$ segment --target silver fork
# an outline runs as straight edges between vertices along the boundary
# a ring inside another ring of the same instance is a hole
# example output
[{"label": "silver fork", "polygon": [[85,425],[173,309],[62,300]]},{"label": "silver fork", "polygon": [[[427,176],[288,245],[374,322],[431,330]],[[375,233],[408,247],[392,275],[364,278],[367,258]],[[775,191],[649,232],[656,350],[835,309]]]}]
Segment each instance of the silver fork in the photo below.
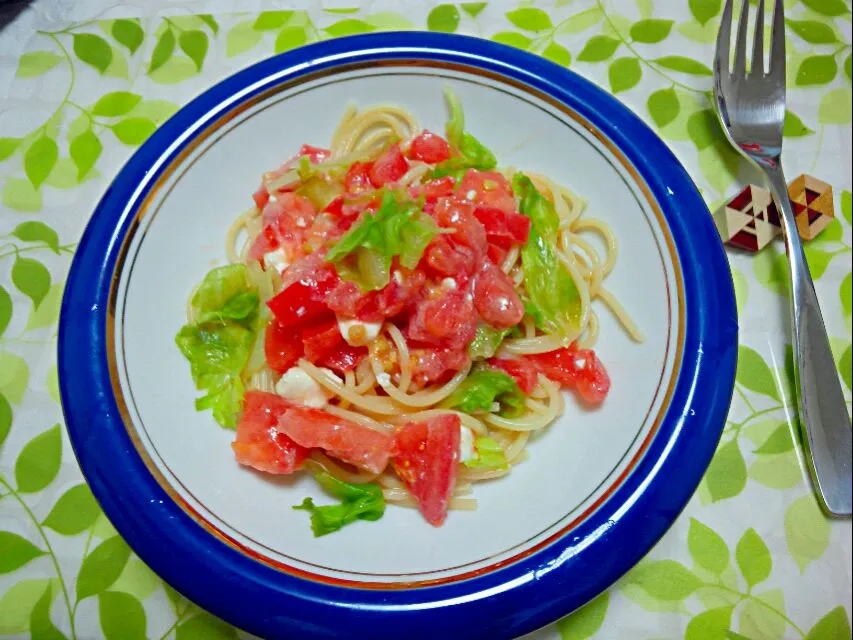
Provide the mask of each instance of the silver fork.
[{"label": "silver fork", "polygon": [[838,516],[851,516],[851,425],[809,269],[804,254],[781,163],[786,94],[784,10],[782,0],[776,0],[772,25],[769,65],[764,69],[764,0],[758,2],[753,39],[751,68],[747,71],[747,49],[749,1],[743,0],[735,45],[734,64],[730,70],[730,44],[733,8],[731,0],[727,0],[722,16],[714,64],[715,95],[717,111],[729,141],[765,174],[781,216],[789,267],[797,399],[801,418],[806,427],[806,455],[819,500],[828,513]]}]

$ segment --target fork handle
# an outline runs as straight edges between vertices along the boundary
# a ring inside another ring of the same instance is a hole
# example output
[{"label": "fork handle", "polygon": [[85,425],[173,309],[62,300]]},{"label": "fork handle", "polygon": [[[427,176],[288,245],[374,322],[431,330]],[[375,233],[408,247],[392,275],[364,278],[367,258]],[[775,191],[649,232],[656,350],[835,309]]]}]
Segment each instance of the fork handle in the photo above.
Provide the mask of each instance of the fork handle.
[{"label": "fork handle", "polygon": [[806,430],[806,455],[821,504],[830,515],[851,516],[851,459],[853,452],[851,425],[834,360],[800,237],[780,161],[777,156],[774,166],[762,165],[781,216],[790,273],[791,312],[794,335],[794,352],[797,397],[801,418]]}]

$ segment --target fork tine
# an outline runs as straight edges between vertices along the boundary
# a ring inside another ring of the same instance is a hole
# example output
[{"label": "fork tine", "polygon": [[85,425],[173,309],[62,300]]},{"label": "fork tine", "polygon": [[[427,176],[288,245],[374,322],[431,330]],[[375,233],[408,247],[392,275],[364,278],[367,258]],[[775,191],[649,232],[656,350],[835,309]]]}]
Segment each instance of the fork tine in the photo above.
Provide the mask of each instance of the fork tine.
[{"label": "fork tine", "polygon": [[757,75],[758,76],[763,75],[764,71],[764,0],[758,0],[757,11],[755,22],[752,58],[750,73],[751,76]]},{"label": "fork tine", "polygon": [[776,0],[775,4],[772,27],[770,58],[767,72],[775,78],[781,78],[783,89],[786,73],[785,40],[785,34],[784,9],[783,0]]},{"label": "fork tine", "polygon": [[722,77],[727,77],[730,72],[730,56],[731,22],[733,7],[732,8],[733,0],[726,0],[721,19],[717,40],[715,65],[718,72]]},{"label": "fork tine", "polygon": [[733,74],[739,77],[746,77],[746,46],[749,11],[749,0],[741,0],[742,2],[735,46],[735,54]]}]

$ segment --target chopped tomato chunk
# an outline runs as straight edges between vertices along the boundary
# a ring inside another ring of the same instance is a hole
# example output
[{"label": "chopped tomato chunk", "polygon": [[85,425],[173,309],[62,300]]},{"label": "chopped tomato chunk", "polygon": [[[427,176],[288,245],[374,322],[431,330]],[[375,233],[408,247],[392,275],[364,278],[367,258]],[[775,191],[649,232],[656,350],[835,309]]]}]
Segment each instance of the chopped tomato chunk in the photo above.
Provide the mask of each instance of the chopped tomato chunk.
[{"label": "chopped tomato chunk", "polygon": [[277,320],[284,326],[295,328],[307,322],[318,320],[329,314],[329,309],[323,301],[317,299],[317,291],[312,285],[296,281],[266,303]]},{"label": "chopped tomato chunk", "polygon": [[347,193],[352,194],[357,194],[374,188],[370,181],[370,172],[372,167],[372,163],[356,162],[350,166],[344,179],[344,185]]},{"label": "chopped tomato chunk", "polygon": [[307,322],[323,319],[331,313],[325,303],[326,296],[340,281],[332,266],[326,263],[321,252],[317,251],[296,261],[287,268],[283,275],[281,292],[266,303],[279,322],[290,328],[295,329]]},{"label": "chopped tomato chunk", "polygon": [[369,172],[370,181],[374,187],[378,188],[389,183],[395,182],[401,178],[409,169],[409,164],[403,156],[397,143],[393,143],[385,151],[373,164]]},{"label": "chopped tomato chunk", "polygon": [[247,255],[249,259],[262,261],[265,254],[279,248],[280,244],[278,237],[271,227],[266,227],[257,235],[249,249]]},{"label": "chopped tomato chunk", "polygon": [[495,243],[490,243],[488,247],[487,254],[488,259],[495,264],[500,266],[508,255],[509,250]]},{"label": "chopped tomato chunk", "polygon": [[384,288],[378,291],[362,292],[354,282],[342,281],[333,288],[326,299],[326,304],[337,314],[345,318],[356,318],[365,322],[376,322],[399,314],[410,307],[417,300],[425,279],[420,271],[408,271],[401,268],[395,270],[395,274]]},{"label": "chopped tomato chunk", "polygon": [[269,194],[265,186],[266,185],[261,184],[258,188],[253,194],[253,199],[257,208],[263,211],[263,209],[269,200]]},{"label": "chopped tomato chunk", "polygon": [[455,189],[455,179],[451,176],[444,176],[416,187],[410,187],[409,194],[412,199],[416,200],[422,197],[424,198],[424,211],[431,215],[434,211],[437,202],[439,198],[448,197],[453,196]]},{"label": "chopped tomato chunk", "polygon": [[388,285],[378,292],[377,301],[377,307],[383,318],[393,317],[410,308],[419,298],[422,289],[425,283],[425,275],[420,271],[409,271],[402,268],[394,269],[394,273]]},{"label": "chopped tomato chunk", "polygon": [[530,394],[534,389],[536,385],[539,373],[536,365],[532,362],[523,358],[492,358],[487,361],[491,366],[502,370],[514,379],[523,393]]},{"label": "chopped tomato chunk", "polygon": [[469,169],[461,181],[458,191],[459,195],[469,200],[479,206],[491,207],[496,208],[508,213],[516,213],[515,200],[511,186],[504,176],[496,171],[479,171],[475,169]]},{"label": "chopped tomato chunk", "polygon": [[443,234],[436,237],[427,248],[421,263],[425,263],[427,268],[440,276],[455,276],[464,275],[469,277],[473,275],[477,268],[477,258],[473,250],[466,246],[457,244]]},{"label": "chopped tomato chunk", "polygon": [[338,315],[350,319],[357,318],[367,321],[377,321],[380,317],[376,300],[377,292],[362,292],[354,282],[341,280],[330,290],[325,302],[330,309]]},{"label": "chopped tomato chunk", "polygon": [[546,377],[569,388],[575,388],[583,399],[592,404],[600,404],[606,397],[610,389],[611,384],[609,376],[604,366],[592,349],[577,349],[574,344],[569,347],[545,353],[525,356],[531,360]]},{"label": "chopped tomato chunk", "polygon": [[419,160],[431,164],[437,163],[446,160],[450,157],[450,147],[447,141],[440,136],[425,129],[421,134],[414,138],[411,142],[407,153],[407,157],[414,160]]},{"label": "chopped tomato chunk", "polygon": [[290,192],[276,194],[276,199],[269,199],[263,208],[262,214],[263,230],[256,238],[248,253],[249,257],[253,259],[261,259],[265,253],[283,247],[287,250],[289,258],[301,256],[301,246],[306,233],[313,223],[316,213],[314,206],[308,199]]},{"label": "chopped tomato chunk", "polygon": [[[333,266],[325,262],[324,251],[318,251],[302,257],[292,263],[282,275],[282,288],[286,288],[296,282],[302,282],[323,291],[338,282],[339,278]],[[318,292],[318,299],[322,298]]]},{"label": "chopped tomato chunk", "polygon": [[457,349],[465,349],[474,338],[476,334],[477,319],[474,306],[464,291],[458,289],[448,289],[443,291],[433,298],[425,300],[419,304],[410,320],[408,331],[411,338],[430,344]]},{"label": "chopped tomato chunk", "polygon": [[512,212],[506,212],[498,208],[477,206],[474,210],[474,216],[484,226],[488,240],[491,242],[498,238],[520,244],[525,244],[529,236],[531,221],[527,216]]},{"label": "chopped tomato chunk", "polygon": [[322,162],[331,157],[331,151],[327,149],[305,144],[300,149],[299,156],[308,156],[311,162],[316,164]]},{"label": "chopped tomato chunk", "polygon": [[343,210],[344,198],[339,196],[334,199],[327,205],[323,211],[324,213],[328,213],[336,218],[340,218],[343,214]]},{"label": "chopped tomato chunk", "polygon": [[487,260],[477,277],[474,289],[474,305],[481,318],[491,326],[501,329],[509,328],[519,323],[524,315],[524,307],[509,277],[498,267]]},{"label": "chopped tomato chunk", "polygon": [[440,198],[437,202],[433,216],[441,227],[455,230],[450,236],[456,243],[471,248],[479,260],[487,252],[487,239],[485,230],[482,225],[473,215],[474,208],[469,202],[453,198]]},{"label": "chopped tomato chunk", "polygon": [[279,419],[292,405],[278,395],[255,391],[247,391],[244,397],[244,406],[242,416],[238,424],[236,438],[231,446],[239,463],[267,473],[280,474],[289,474],[301,468],[310,450],[297,444],[277,427]]},{"label": "chopped tomato chunk", "polygon": [[323,358],[317,364],[343,374],[356,368],[367,355],[368,351],[367,347],[361,346],[353,346],[343,343],[334,351]]},{"label": "chopped tomato chunk", "polygon": [[293,366],[303,356],[304,346],[300,336],[294,330],[283,325],[273,318],[267,326],[265,333],[264,347],[266,360],[269,367],[278,373],[283,374]]},{"label": "chopped tomato chunk", "polygon": [[332,318],[327,321],[313,324],[302,329],[302,341],[304,346],[305,356],[307,360],[315,364],[334,353],[343,342],[343,338],[340,332],[336,318]]},{"label": "chopped tomato chunk", "polygon": [[346,462],[378,474],[386,468],[392,450],[393,438],[390,434],[344,419],[322,410],[293,405],[279,417],[278,428],[303,447],[322,449],[332,456]]},{"label": "chopped tomato chunk", "polygon": [[417,348],[410,348],[413,371],[413,382],[416,387],[422,387],[432,382],[440,381],[459,371],[463,370],[470,365],[471,359],[466,350],[439,348]]},{"label": "chopped tomato chunk", "polygon": [[411,422],[404,425],[396,434],[394,442],[394,455],[392,462],[394,469],[416,500],[426,520],[434,526],[440,526],[446,518],[451,498],[455,487],[458,471],[459,451],[461,436],[461,425],[459,415],[444,415],[421,422]]}]

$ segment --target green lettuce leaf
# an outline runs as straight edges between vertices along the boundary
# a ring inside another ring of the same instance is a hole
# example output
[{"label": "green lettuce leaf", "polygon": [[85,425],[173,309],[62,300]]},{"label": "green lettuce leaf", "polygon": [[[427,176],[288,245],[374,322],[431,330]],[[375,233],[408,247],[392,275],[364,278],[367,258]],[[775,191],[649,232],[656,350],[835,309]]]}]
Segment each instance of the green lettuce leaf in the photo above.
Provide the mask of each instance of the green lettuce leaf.
[{"label": "green lettuce leaf", "polygon": [[225,428],[235,428],[237,415],[240,410],[244,391],[240,375],[248,360],[258,333],[257,323],[259,303],[257,291],[249,283],[246,267],[242,265],[230,265],[215,269],[208,273],[193,295],[191,302],[195,322],[184,325],[175,337],[176,343],[183,355],[190,363],[192,377],[197,389],[206,393],[195,401],[196,410],[211,410],[215,420]]},{"label": "green lettuce leaf", "polygon": [[522,391],[517,386],[512,392],[504,393],[498,398],[501,408],[499,413],[502,417],[511,418],[515,418],[520,416],[526,412],[526,404],[525,397]]},{"label": "green lettuce leaf", "polygon": [[397,256],[402,267],[409,269],[415,268],[429,243],[439,231],[432,218],[423,213],[419,204],[411,200],[402,192],[385,190],[383,194],[381,203],[376,213],[367,213],[361,221],[347,232],[327,253],[326,260],[335,264],[336,269],[341,277],[356,282],[365,291],[380,289],[389,283],[392,259]]},{"label": "green lettuce leaf", "polygon": [[495,154],[464,129],[464,114],[461,103],[455,93],[449,88],[444,91],[450,112],[450,117],[446,124],[446,135],[449,143],[459,154],[438,164],[431,173],[431,177],[440,177],[446,175],[453,175],[458,181],[467,169],[490,170],[496,168],[497,162]]},{"label": "green lettuce leaf", "polygon": [[207,393],[196,401],[196,410],[211,409],[217,422],[226,428],[235,428],[236,416],[240,409],[243,393],[240,373],[247,363],[255,338],[254,331],[235,323],[225,322],[221,323],[189,324],[182,327],[176,337],[177,346],[190,363],[192,376],[197,389]]},{"label": "green lettuce leaf", "polygon": [[490,437],[484,436],[480,436],[475,441],[475,457],[464,462],[467,467],[474,468],[505,469],[509,467],[504,451],[497,441]]},{"label": "green lettuce leaf", "polygon": [[579,334],[583,310],[581,296],[569,270],[559,259],[553,240],[559,229],[559,220],[552,203],[537,190],[530,179],[521,173],[516,173],[512,181],[513,190],[520,199],[520,211],[531,219],[531,228],[528,240],[521,252],[525,286],[529,299],[526,305],[526,310],[543,330],[573,339]]},{"label": "green lettuce leaf", "polygon": [[325,472],[319,472],[315,478],[328,493],[342,501],[338,505],[316,506],[311,498],[305,498],[301,504],[292,508],[307,511],[311,514],[311,527],[316,538],[339,530],[343,527],[359,519],[370,521],[376,521],[384,515],[385,503],[381,487],[373,483],[356,485],[344,482]]},{"label": "green lettuce leaf", "polygon": [[524,411],[525,398],[514,379],[504,372],[484,367],[475,367],[472,371],[450,396],[442,402],[443,407],[454,408],[466,413],[488,412],[496,401],[501,405],[501,415],[508,417],[515,417]]},{"label": "green lettuce leaf", "polygon": [[338,163],[326,162],[319,165],[311,163],[308,156],[301,156],[296,171],[299,178],[300,184],[295,193],[308,199],[317,211],[322,211],[336,198],[344,194],[344,187],[341,180],[348,166]]},{"label": "green lettuce leaf", "polygon": [[535,305],[535,304],[525,297],[522,297],[522,300],[526,316],[530,317],[533,321],[534,325],[538,328],[545,330],[545,320],[542,313]]},{"label": "green lettuce leaf", "polygon": [[250,325],[259,308],[259,299],[256,291],[249,281],[248,269],[242,264],[234,264],[216,268],[207,273],[201,283],[192,296],[191,303],[195,323],[222,322],[230,320],[246,325]]},{"label": "green lettuce leaf", "polygon": [[511,329],[499,330],[492,327],[484,323],[480,323],[477,328],[476,334],[474,339],[469,345],[468,349],[470,357],[474,360],[481,360],[489,358],[493,356],[506,336],[510,333]]}]

